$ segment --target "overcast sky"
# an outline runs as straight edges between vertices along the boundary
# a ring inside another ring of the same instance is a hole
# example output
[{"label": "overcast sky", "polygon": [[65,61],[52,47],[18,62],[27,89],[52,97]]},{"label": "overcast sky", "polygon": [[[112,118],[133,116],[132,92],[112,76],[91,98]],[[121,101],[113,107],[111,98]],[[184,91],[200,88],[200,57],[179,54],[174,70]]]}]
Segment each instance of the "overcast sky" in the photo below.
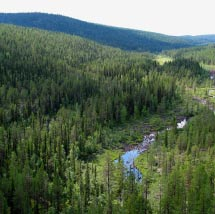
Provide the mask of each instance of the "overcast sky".
[{"label": "overcast sky", "polygon": [[173,35],[184,35],[215,34],[215,0],[0,0],[0,12],[45,12],[59,14],[68,16],[91,22],[115,26],[124,27],[143,30],[163,33]]}]

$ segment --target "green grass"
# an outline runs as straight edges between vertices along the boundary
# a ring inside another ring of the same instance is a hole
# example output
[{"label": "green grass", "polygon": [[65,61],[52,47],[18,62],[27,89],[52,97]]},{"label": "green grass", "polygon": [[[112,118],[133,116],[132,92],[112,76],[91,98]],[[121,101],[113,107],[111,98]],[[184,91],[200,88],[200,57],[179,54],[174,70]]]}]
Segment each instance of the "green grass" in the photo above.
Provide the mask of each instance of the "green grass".
[{"label": "green grass", "polygon": [[200,88],[195,88],[195,90],[191,89],[190,89],[188,93],[191,95],[189,96],[196,97],[197,97],[201,99],[207,100],[209,103],[214,104],[215,104],[215,98],[212,96],[215,96],[215,88],[207,87],[201,87],[203,88],[198,87]]},{"label": "green grass", "polygon": [[162,65],[166,62],[168,62],[172,61],[172,58],[168,56],[162,55],[157,55],[155,59],[160,65]]},{"label": "green grass", "polygon": [[208,95],[211,96],[215,96],[215,89],[209,89],[208,91]]},{"label": "green grass", "polygon": [[204,69],[209,71],[214,70],[215,70],[215,65],[210,65],[202,63],[201,64],[201,65]]},{"label": "green grass", "polygon": [[119,149],[115,149],[117,150],[103,150],[105,151],[101,154],[98,154],[96,158],[93,162],[97,166],[97,170],[98,180],[101,181],[104,179],[104,171],[106,163],[107,157],[109,157],[113,163],[115,159],[117,159],[122,155],[123,151]]},{"label": "green grass", "polygon": [[203,98],[208,96],[208,88],[207,87],[203,87],[201,88],[196,88],[196,89],[192,91],[193,96],[197,96],[198,97]]}]

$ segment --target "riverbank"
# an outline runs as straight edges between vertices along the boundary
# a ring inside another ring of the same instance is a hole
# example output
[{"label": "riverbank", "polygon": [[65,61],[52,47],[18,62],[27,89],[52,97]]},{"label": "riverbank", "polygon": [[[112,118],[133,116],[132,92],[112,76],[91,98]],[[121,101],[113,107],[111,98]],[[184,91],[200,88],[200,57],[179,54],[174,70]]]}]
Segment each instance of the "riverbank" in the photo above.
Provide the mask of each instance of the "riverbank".
[{"label": "riverbank", "polygon": [[[174,118],[178,121],[185,119],[186,109],[186,103],[179,102],[175,104],[174,109],[166,111],[162,113],[150,115],[150,113],[140,120],[133,120],[107,131],[108,138],[113,140],[109,143],[109,147],[97,154],[92,162],[98,166],[98,174],[103,174],[102,170],[105,165],[105,160],[108,155],[113,162],[115,160],[120,158],[118,157],[127,152],[136,149],[138,154],[140,151],[144,151],[148,149],[150,145],[150,141],[155,138],[156,133],[166,129],[172,126]],[[142,145],[143,140],[145,135],[149,142]],[[131,152],[133,156],[135,152]],[[150,136],[151,133],[155,136]]]},{"label": "riverbank", "polygon": [[[121,156],[125,169],[126,170],[129,172],[133,173],[137,181],[141,180],[142,178],[142,174],[136,165],[135,162],[139,155],[147,151],[151,145],[151,144],[155,142],[156,138],[157,135],[160,134],[164,133],[166,130],[169,131],[173,128],[171,127],[167,127],[163,130],[158,132],[151,132],[150,134],[146,135],[144,135],[142,142],[137,145],[131,145],[128,147],[126,147],[125,151]],[[183,120],[177,121],[177,129],[183,129],[187,122],[186,118],[181,119]]]}]

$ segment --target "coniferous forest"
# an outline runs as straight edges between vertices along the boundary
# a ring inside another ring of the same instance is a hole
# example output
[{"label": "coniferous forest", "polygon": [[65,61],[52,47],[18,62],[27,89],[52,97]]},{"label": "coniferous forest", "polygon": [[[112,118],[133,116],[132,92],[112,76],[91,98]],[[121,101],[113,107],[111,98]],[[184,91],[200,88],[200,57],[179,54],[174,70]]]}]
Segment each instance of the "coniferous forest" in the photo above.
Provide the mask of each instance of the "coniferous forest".
[{"label": "coniferous forest", "polygon": [[[93,214],[112,213],[142,214],[161,213],[168,214],[175,213],[182,214],[215,213],[215,125],[214,102],[210,95],[214,83],[209,74],[199,63],[202,59],[181,56],[161,64],[154,55],[147,53],[128,52],[108,46],[104,46],[80,37],[34,29],[1,24],[0,29],[0,213],[21,213],[25,214],[36,213],[89,213]],[[148,136],[152,132],[156,139],[141,153],[139,149],[138,159],[133,160],[133,164],[128,170],[122,158],[122,154],[142,143],[144,136]],[[141,179],[137,179],[132,169],[136,168],[141,174]],[[176,124],[185,118],[187,122],[181,129]],[[204,59],[210,57],[205,52]]]},{"label": "coniferous forest", "polygon": [[124,50],[137,51],[141,52],[145,51],[152,52],[160,52],[166,50],[176,49],[210,44],[215,42],[215,35],[187,36],[173,36],[157,33],[139,30],[135,30],[98,24],[83,21],[69,17],[55,14],[50,14],[38,12],[31,13],[27,12],[23,13],[0,13],[0,23],[10,24],[27,27],[31,27],[57,32],[61,32],[73,35],[75,35],[90,39],[104,45],[108,45],[113,47],[120,48]]}]

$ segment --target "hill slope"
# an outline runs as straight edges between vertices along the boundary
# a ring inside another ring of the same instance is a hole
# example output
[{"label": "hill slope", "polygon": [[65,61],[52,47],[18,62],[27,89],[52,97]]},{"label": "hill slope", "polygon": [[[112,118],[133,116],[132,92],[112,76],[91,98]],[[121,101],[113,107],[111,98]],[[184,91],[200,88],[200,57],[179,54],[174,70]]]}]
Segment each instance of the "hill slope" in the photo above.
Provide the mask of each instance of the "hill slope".
[{"label": "hill slope", "polygon": [[205,35],[189,36],[184,36],[180,37],[183,38],[192,43],[195,43],[197,45],[206,45],[210,43],[215,43],[215,35],[211,35],[213,34],[209,35]]},{"label": "hill slope", "polygon": [[16,13],[8,14],[0,13],[0,23],[4,23],[18,25],[28,27],[34,27],[47,30],[54,31],[62,32],[76,35],[90,39],[103,44],[127,50],[142,51],[159,52],[159,51],[192,46],[192,45],[199,44],[199,42],[193,41],[189,38],[189,39],[181,37],[171,36],[156,33],[120,28],[113,27],[90,23],[67,17],[58,15],[47,14],[41,13]]},{"label": "hill slope", "polygon": [[177,50],[172,50],[164,52],[165,54],[174,58],[182,58],[193,59],[204,64],[211,65],[215,65],[215,61],[214,57],[215,53],[215,45],[212,45],[211,43],[211,45],[188,48],[185,48]]},{"label": "hill slope", "polygon": [[[0,24],[0,81],[1,85],[10,84],[12,92],[15,88],[19,91],[26,91],[29,96],[33,84],[34,92],[37,91],[34,101],[28,104],[28,114],[35,111],[35,106],[41,110],[44,114],[57,112],[61,105],[71,105],[84,102],[93,95],[99,100],[100,95],[104,105],[109,97],[112,98],[128,93],[142,93],[135,100],[135,104],[139,99],[139,109],[143,108],[143,98],[141,98],[148,89],[144,89],[145,85],[142,84],[142,80],[147,76],[149,72],[158,69],[156,63],[146,58],[144,54],[138,53],[125,52],[121,50],[103,46],[79,37],[58,33],[54,33],[46,31]],[[130,101],[130,97],[136,97],[136,95],[123,96],[122,106],[128,101],[129,112],[134,113],[134,101]],[[18,108],[23,105],[28,100],[27,97],[24,101],[15,102]],[[147,99],[152,100],[155,107],[161,100],[157,98],[156,102],[147,95]],[[154,74],[152,78],[154,82],[159,82],[155,76],[160,74]],[[121,108],[118,99],[117,103],[109,106],[117,105],[117,108]],[[147,101],[146,106],[151,107],[151,101]],[[1,104],[7,105],[6,101]],[[150,91],[150,95],[154,93]],[[130,91],[131,87],[134,90]]]},{"label": "hill slope", "polygon": [[[215,169],[214,147],[215,117],[213,113],[201,111],[201,116],[189,120],[191,124],[183,130],[176,130],[177,122],[172,113],[176,112],[175,104],[181,101],[180,90],[175,77],[179,77],[180,81],[188,75],[192,78],[189,82],[193,85],[196,75],[202,75],[199,65],[189,60],[180,60],[166,64],[162,67],[155,62],[146,58],[144,54],[128,52],[100,45],[80,37],[34,29],[0,24],[0,206],[0,213],[81,213],[158,213],[156,203],[164,213],[180,213],[183,208],[186,214],[191,208],[196,214],[204,209],[205,213],[213,213],[214,203],[214,173]],[[141,182],[136,182],[132,174],[124,173],[123,161],[114,162],[121,154],[122,146],[142,142],[143,137],[142,132],[152,131],[153,126],[162,128],[165,133],[161,131],[152,148],[146,152],[146,161],[142,161],[144,173]],[[186,114],[191,115],[199,109],[190,99],[186,106]],[[168,131],[162,127],[166,120],[162,115],[168,118],[170,124],[174,127]],[[162,200],[157,198],[162,189]],[[168,109],[175,109],[170,115]],[[164,66],[167,72],[161,72]],[[136,130],[141,128],[141,133]],[[156,204],[153,199],[155,194]],[[191,205],[196,205],[194,210]],[[201,195],[200,199],[195,197]],[[188,180],[191,186],[187,185]]]},{"label": "hill slope", "polygon": [[[0,213],[80,213],[81,208],[86,213],[106,213],[108,203],[113,204],[113,209],[120,213],[127,213],[129,201],[123,199],[122,205],[118,206],[121,202],[119,198],[118,188],[112,189],[111,202],[107,196],[109,191],[105,188],[106,180],[102,178],[107,168],[87,161],[92,159],[96,154],[108,148],[115,147],[117,143],[124,141],[125,138],[111,134],[114,126],[134,118],[140,118],[151,112],[156,112],[160,105],[165,109],[169,108],[177,98],[177,89],[174,77],[153,71],[152,67],[156,68],[156,63],[144,58],[143,54],[136,54],[124,52],[120,50],[99,45],[80,37],[15,26],[0,25],[0,176]],[[129,186],[123,186],[123,192],[128,192],[126,198],[132,198],[128,190],[133,188],[133,183]],[[135,182],[135,195],[141,195],[141,190]],[[115,173],[110,175],[113,182],[117,177]],[[117,200],[117,206],[113,203]]]}]

